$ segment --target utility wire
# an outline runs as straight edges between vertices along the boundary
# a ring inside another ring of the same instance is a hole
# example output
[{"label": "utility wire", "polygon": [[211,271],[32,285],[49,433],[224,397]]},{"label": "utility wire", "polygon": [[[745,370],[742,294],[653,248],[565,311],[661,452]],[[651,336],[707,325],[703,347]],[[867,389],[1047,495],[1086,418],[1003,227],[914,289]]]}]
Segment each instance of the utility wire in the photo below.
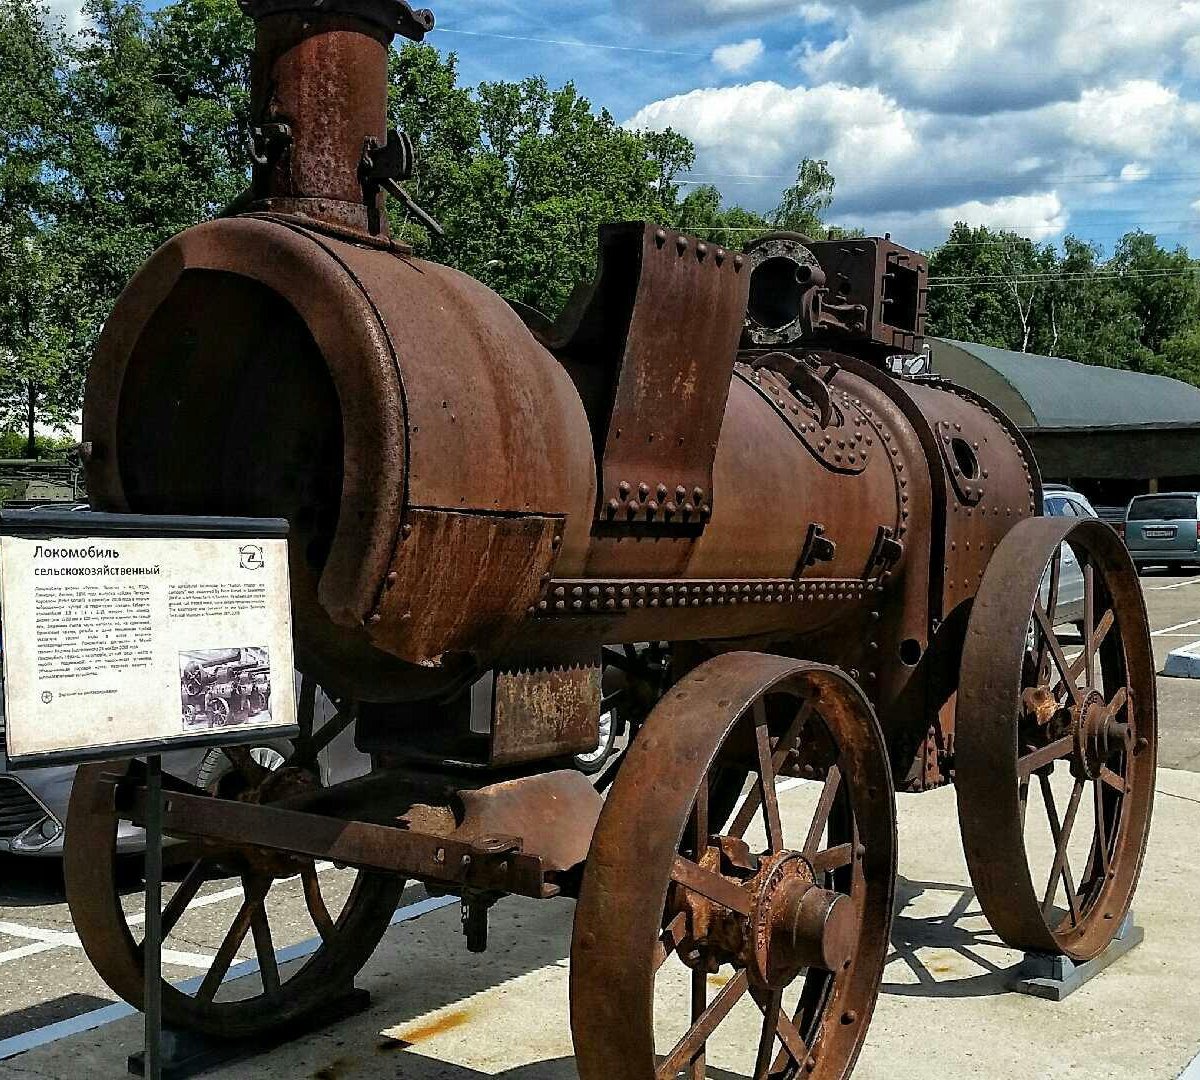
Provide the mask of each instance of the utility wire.
[{"label": "utility wire", "polygon": [[1053,281],[1097,281],[1118,280],[1131,278],[1144,279],[1176,278],[1192,276],[1200,272],[1200,265],[1194,268],[1166,270],[1136,270],[1109,272],[1103,271],[1072,273],[1025,274],[1016,276],[944,277],[930,279],[929,288],[946,288],[968,286],[1034,284]]},{"label": "utility wire", "polygon": [[604,44],[565,39],[555,39],[504,34],[448,28],[437,28],[434,32],[473,37],[581,48],[591,48],[603,50],[678,57],[693,59],[698,58],[701,54],[669,50]]}]

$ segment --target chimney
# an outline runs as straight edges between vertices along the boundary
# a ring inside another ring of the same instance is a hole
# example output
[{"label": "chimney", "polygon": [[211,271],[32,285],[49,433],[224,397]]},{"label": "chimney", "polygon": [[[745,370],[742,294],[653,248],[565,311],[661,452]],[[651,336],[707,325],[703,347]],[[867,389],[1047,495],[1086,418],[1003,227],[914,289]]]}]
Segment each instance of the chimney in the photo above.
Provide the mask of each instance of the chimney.
[{"label": "chimney", "polygon": [[251,79],[254,166],[251,209],[303,216],[338,228],[376,236],[387,236],[383,186],[371,158],[411,162],[411,146],[390,146],[387,121],[388,55],[395,34],[420,42],[434,25],[433,14],[396,0],[241,0],[242,9],[256,21],[256,42]]}]

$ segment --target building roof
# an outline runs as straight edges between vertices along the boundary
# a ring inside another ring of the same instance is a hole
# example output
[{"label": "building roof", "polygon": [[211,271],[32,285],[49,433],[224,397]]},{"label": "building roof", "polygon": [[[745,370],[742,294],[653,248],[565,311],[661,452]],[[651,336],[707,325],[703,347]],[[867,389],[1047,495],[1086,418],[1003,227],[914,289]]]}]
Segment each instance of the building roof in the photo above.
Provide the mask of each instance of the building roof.
[{"label": "building roof", "polygon": [[1200,388],[1170,378],[1084,364],[1059,358],[1012,352],[978,344],[931,338],[934,371],[983,395],[1006,413],[1018,427],[1028,430],[1195,428],[1200,430]]}]

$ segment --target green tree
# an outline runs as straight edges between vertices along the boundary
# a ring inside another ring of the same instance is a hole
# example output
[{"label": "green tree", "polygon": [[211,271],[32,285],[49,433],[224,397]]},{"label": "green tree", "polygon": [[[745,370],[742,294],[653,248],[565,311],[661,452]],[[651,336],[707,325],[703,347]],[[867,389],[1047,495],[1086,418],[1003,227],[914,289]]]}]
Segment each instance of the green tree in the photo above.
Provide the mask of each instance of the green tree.
[{"label": "green tree", "polygon": [[37,454],[36,427],[39,420],[62,421],[64,395],[61,377],[64,365],[62,332],[56,317],[63,305],[64,287],[58,237],[52,226],[58,201],[58,184],[53,162],[63,108],[64,39],[60,30],[49,25],[47,11],[29,0],[5,0],[0,6],[0,121],[0,426],[16,425],[24,434],[27,456]]},{"label": "green tree", "polygon": [[542,79],[483,83],[473,91],[459,86],[456,56],[441,57],[428,46],[407,45],[392,58],[391,121],[410,134],[418,147],[418,165],[413,187],[414,196],[447,230],[444,239],[430,238],[420,226],[398,217],[395,230],[428,255],[478,277],[512,300],[552,313],[562,308],[575,284],[594,274],[597,230],[602,222],[668,217],[678,197],[675,176],[693,162],[693,151],[687,140],[672,132],[654,133],[632,132],[621,127],[607,111],[598,111],[569,84],[554,90]]}]

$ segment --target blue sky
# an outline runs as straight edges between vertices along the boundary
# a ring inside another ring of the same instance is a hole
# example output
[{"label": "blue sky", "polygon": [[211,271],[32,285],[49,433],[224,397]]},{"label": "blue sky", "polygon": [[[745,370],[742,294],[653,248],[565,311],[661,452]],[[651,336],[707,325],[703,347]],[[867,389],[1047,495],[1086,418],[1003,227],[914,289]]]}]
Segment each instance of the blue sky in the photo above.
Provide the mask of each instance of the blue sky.
[{"label": "blue sky", "polygon": [[[1139,227],[1200,256],[1200,0],[657,0],[581,0],[565,5],[538,0],[419,0],[434,7],[439,27],[428,40],[438,50],[459,53],[464,82],[543,75],[555,86],[572,79],[590,100],[634,128],[674,127],[694,139],[700,155],[691,180],[715,182],[728,201],[769,210],[805,156],[828,160],[839,183],[831,220],[926,248],[940,241],[956,220],[1014,229],[1037,240],[1056,241],[1070,231],[1110,250],[1123,233]],[[78,17],[78,0],[51,0],[57,11]]]},{"label": "blue sky", "polygon": [[442,0],[433,4],[439,24],[429,43],[460,55],[465,82],[543,74],[555,85],[572,79],[591,100],[634,127],[674,127],[693,138],[701,152],[694,177],[714,181],[729,200],[769,209],[803,156],[827,158],[840,184],[831,218],[923,247],[937,242],[956,219],[1012,227],[1037,239],[1056,240],[1069,231],[1110,248],[1123,232],[1139,227],[1200,251],[1200,2],[1167,0],[837,0],[659,0],[584,0],[564,6],[539,0]]}]

